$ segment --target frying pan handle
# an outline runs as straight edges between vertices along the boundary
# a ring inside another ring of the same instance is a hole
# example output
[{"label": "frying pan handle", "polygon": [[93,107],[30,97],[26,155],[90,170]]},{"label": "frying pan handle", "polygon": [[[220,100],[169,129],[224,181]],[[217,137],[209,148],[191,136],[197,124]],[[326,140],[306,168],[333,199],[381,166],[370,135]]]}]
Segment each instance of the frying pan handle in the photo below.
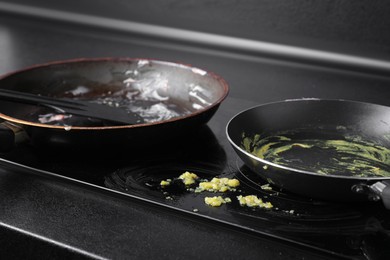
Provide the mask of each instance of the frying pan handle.
[{"label": "frying pan handle", "polygon": [[12,150],[14,148],[16,143],[19,143],[24,141],[27,139],[27,135],[23,129],[19,126],[15,124],[5,121],[4,121],[0,123],[0,152],[8,152]]},{"label": "frying pan handle", "polygon": [[384,181],[377,182],[370,186],[370,189],[380,197],[385,207],[385,208],[390,210],[390,180],[382,180]]}]

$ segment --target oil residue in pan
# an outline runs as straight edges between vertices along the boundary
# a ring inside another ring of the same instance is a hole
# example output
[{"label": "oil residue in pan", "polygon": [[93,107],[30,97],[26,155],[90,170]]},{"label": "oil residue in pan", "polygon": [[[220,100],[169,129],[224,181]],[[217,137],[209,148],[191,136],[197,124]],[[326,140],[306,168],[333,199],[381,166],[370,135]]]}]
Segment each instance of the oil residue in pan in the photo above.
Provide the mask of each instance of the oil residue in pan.
[{"label": "oil residue in pan", "polygon": [[390,150],[385,147],[371,141],[368,141],[357,135],[350,135],[328,139],[312,133],[292,132],[286,131],[270,136],[262,136],[259,134],[248,136],[243,133],[241,147],[246,151],[261,159],[280,165],[286,166],[292,168],[327,175],[352,176],[355,177],[390,177]]},{"label": "oil residue in pan", "polygon": [[[132,113],[137,114],[143,118],[146,123],[150,123],[162,121],[188,114],[190,113],[190,111],[181,107],[174,103],[155,101],[133,101],[118,97],[105,97],[103,98],[99,98],[95,100],[83,100],[86,102],[96,103],[109,106],[116,107],[119,109],[124,110],[128,113]],[[108,121],[104,121],[92,118],[85,118],[80,116],[60,113],[47,108],[40,108],[38,112],[27,115],[28,120],[45,124],[67,126],[108,126],[113,124]]]}]

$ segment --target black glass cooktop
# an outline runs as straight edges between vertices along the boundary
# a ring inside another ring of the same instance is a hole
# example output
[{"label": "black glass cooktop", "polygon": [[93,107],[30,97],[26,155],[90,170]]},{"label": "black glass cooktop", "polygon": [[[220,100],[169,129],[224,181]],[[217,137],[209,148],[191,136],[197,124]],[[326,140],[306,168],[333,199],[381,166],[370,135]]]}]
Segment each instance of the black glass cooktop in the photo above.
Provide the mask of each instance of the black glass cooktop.
[{"label": "black glass cooktop", "polygon": [[[125,149],[94,150],[89,152],[41,150],[27,145],[19,145],[14,151],[1,155],[4,159],[54,173],[56,177],[81,182],[85,185],[92,185],[99,189],[139,199],[143,201],[183,212],[191,218],[206,218],[212,223],[219,222],[255,235],[267,236],[298,244],[311,249],[315,249],[335,255],[361,259],[379,259],[390,254],[390,214],[381,203],[344,203],[316,200],[292,194],[268,184],[246,168],[230,146],[225,136],[225,126],[229,119],[236,113],[255,104],[251,102],[232,98],[228,98],[208,124],[163,143],[142,147],[129,147]],[[224,193],[204,192],[196,192],[178,182],[170,188],[163,188],[160,184],[161,180],[174,179],[186,171],[196,173],[200,178],[209,180],[215,177],[237,178],[241,184],[236,190]],[[264,201],[272,203],[273,209],[241,207],[236,198],[241,195],[255,195]],[[217,208],[205,204],[204,198],[215,196],[229,197],[232,201]]]}]

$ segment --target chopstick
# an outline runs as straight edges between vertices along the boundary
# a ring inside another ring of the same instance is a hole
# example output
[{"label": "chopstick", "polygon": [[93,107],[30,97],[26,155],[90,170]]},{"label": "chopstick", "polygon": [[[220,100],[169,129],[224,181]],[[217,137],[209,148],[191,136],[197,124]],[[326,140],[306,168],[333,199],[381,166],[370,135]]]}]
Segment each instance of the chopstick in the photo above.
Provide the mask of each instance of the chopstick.
[{"label": "chopstick", "polygon": [[134,113],[129,113],[121,109],[113,107],[103,104],[99,104],[86,101],[63,98],[55,98],[28,93],[24,92],[5,89],[0,89],[0,100],[5,100],[25,104],[40,105],[50,107],[60,111],[65,114],[69,114],[103,120],[122,125],[131,125],[143,123],[142,117]]}]

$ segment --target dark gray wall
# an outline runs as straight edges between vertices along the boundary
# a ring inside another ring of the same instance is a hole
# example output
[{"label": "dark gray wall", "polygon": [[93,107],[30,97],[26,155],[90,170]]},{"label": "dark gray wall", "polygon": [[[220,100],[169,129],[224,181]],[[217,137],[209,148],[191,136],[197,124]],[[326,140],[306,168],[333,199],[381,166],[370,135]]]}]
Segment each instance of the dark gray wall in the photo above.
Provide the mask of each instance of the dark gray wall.
[{"label": "dark gray wall", "polygon": [[248,0],[244,1],[232,0],[111,0],[50,0],[3,0],[3,2],[20,3],[43,7],[133,21],[206,32],[298,46],[390,60],[390,1],[341,0],[337,1],[329,0],[309,0],[287,1],[265,0]]}]

